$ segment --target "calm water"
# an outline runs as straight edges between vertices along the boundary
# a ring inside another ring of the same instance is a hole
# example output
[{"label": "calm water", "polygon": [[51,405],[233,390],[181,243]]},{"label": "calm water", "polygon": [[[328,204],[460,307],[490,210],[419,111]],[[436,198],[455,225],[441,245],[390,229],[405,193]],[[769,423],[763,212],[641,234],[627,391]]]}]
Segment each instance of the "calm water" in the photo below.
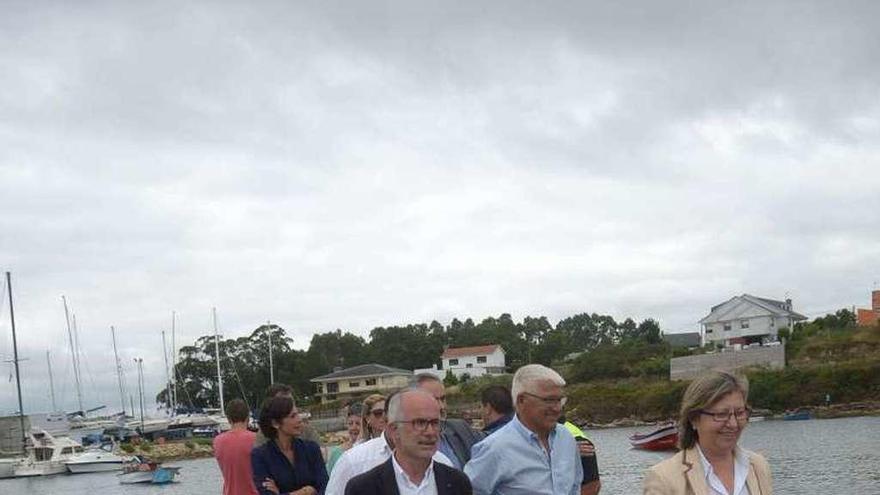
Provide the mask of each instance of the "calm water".
[{"label": "calm water", "polygon": [[[787,422],[771,421],[752,423],[744,434],[741,445],[766,455],[773,472],[775,494],[803,494],[880,495],[880,417]],[[0,495],[34,494],[99,495],[113,494],[172,495],[221,494],[221,481],[219,471],[213,459],[168,463],[182,467],[180,482],[163,486],[128,486],[124,491],[113,474],[103,473],[76,475],[60,475],[47,478],[0,480]],[[628,495],[641,493],[641,479],[645,470],[670,454],[635,451],[630,449],[627,439],[636,428],[589,431],[599,450],[599,463],[603,482],[602,495]]]}]

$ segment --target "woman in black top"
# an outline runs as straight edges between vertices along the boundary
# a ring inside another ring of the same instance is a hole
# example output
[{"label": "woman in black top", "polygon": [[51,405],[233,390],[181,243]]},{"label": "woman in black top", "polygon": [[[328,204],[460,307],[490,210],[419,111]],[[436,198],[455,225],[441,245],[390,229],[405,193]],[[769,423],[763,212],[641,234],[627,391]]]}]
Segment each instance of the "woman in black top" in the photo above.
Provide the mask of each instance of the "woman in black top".
[{"label": "woman in black top", "polygon": [[288,397],[276,397],[268,400],[261,412],[259,422],[262,433],[269,440],[264,444],[253,449],[251,456],[254,483],[261,495],[323,495],[328,480],[328,476],[318,444],[297,438],[302,433],[303,424],[292,398]]}]

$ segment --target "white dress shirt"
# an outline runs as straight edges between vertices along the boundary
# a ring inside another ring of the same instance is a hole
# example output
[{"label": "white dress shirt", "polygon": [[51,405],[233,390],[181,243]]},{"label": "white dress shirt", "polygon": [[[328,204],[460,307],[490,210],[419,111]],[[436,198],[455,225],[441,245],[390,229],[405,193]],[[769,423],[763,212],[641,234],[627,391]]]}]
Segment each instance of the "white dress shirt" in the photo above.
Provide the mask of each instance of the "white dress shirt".
[{"label": "white dress shirt", "polygon": [[734,484],[732,493],[728,493],[723,483],[714,471],[713,467],[703,453],[697,443],[697,451],[706,476],[706,483],[708,487],[708,495],[751,495],[746,482],[749,470],[749,459],[747,454],[737,447],[734,452]]},{"label": "white dress shirt", "polygon": [[392,456],[392,461],[394,469],[399,495],[438,495],[434,471],[433,459],[423,476],[421,483],[415,484],[409,477],[397,461],[396,457]]},{"label": "white dress shirt", "polygon": [[[332,471],[324,495],[344,495],[346,485],[354,477],[368,471],[388,460],[393,454],[384,434],[349,449],[339,458]],[[452,467],[454,463],[438,451],[433,455],[433,460]]]}]

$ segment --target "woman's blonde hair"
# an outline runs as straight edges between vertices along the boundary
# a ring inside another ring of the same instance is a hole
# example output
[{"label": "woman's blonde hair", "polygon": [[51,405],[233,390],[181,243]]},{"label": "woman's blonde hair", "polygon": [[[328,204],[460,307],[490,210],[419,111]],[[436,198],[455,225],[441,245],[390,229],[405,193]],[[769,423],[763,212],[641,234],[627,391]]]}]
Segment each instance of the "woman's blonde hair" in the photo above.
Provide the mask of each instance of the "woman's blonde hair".
[{"label": "woman's blonde hair", "polygon": [[740,392],[747,403],[749,383],[746,377],[719,370],[713,370],[702,375],[693,381],[688,387],[683,395],[678,424],[679,436],[678,444],[680,449],[684,450],[693,447],[698,439],[698,434],[692,423],[702,410],[709,408],[714,404],[727,395],[734,392]]},{"label": "woman's blonde hair", "polygon": [[365,398],[363,402],[363,410],[362,414],[360,439],[365,441],[374,438],[377,432],[373,432],[368,420],[372,413],[372,407],[377,403],[385,401],[386,397],[380,394],[372,394]]}]

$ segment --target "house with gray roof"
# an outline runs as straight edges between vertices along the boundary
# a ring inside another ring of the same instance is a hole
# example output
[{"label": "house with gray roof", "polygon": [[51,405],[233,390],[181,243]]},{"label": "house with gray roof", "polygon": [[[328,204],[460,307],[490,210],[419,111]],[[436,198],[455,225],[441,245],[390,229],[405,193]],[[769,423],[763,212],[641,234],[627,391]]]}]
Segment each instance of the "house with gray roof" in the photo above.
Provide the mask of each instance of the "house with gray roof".
[{"label": "house with gray roof", "polygon": [[737,345],[763,344],[777,341],[778,329],[783,328],[791,328],[795,322],[808,319],[803,315],[793,311],[791,298],[783,301],[758,297],[747,294],[743,294],[732,298],[711,308],[710,313],[700,321],[703,331],[705,342],[721,343],[725,347]]},{"label": "house with gray roof", "polygon": [[374,393],[384,393],[404,387],[408,384],[412,376],[412,371],[371,363],[344,369],[336,369],[331,373],[311,379],[310,381],[316,384],[317,391],[316,395],[320,397],[322,403],[338,400],[345,400]]}]

